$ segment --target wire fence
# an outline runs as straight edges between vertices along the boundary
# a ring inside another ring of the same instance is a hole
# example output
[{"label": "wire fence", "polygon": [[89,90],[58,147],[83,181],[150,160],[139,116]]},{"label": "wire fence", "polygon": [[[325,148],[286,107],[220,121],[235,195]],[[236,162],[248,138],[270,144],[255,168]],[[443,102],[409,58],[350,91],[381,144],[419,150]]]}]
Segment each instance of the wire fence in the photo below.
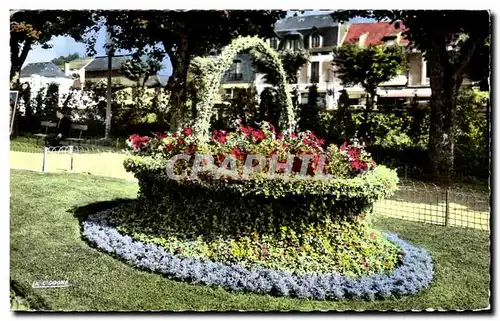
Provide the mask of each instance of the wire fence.
[{"label": "wire fence", "polygon": [[[402,171],[398,170],[401,182],[397,191],[392,197],[377,202],[374,206],[374,215],[383,216],[438,225],[471,228],[486,230],[490,230],[490,194],[488,189],[483,186],[466,185],[466,187],[452,186],[443,187],[427,183],[410,181]],[[123,166],[125,155],[124,151],[100,146],[64,146],[47,148],[30,143],[16,142],[11,142],[10,153],[10,160],[11,168],[34,170],[49,172],[73,172],[135,180],[134,176],[130,173],[126,172]]]},{"label": "wire fence", "polygon": [[403,181],[402,182],[395,194],[391,197],[378,202],[374,206],[374,213],[378,215],[413,221],[446,226],[463,227],[485,230],[490,230],[490,198],[489,191],[468,187],[469,188],[455,186],[441,187],[428,183],[422,183]]},{"label": "wire fence", "polygon": [[18,142],[11,142],[10,151],[10,167],[16,169],[34,170],[48,172],[68,172],[85,173],[95,175],[121,178],[129,180],[135,180],[134,176],[130,173],[126,172],[123,166],[125,155],[124,151],[98,146],[72,146],[46,147],[30,143]]}]

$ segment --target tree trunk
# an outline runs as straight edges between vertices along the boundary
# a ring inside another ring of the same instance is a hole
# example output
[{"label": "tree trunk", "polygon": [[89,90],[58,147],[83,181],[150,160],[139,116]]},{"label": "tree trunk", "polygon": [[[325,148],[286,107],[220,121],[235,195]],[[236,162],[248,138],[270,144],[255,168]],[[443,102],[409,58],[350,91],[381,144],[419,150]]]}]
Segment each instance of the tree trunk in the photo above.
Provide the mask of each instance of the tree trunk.
[{"label": "tree trunk", "polygon": [[363,123],[361,127],[361,131],[360,135],[363,139],[368,140],[369,136],[369,123],[368,125],[369,119],[369,113],[373,110],[374,98],[376,94],[376,90],[375,88],[375,91],[371,90],[367,91],[367,97],[366,104],[364,112],[364,118]]},{"label": "tree trunk", "polygon": [[11,89],[19,89],[20,86],[19,81],[21,68],[24,63],[31,48],[32,42],[31,40],[25,40],[23,44],[21,52],[19,54],[19,49],[21,44],[21,40],[17,37],[11,33],[10,46],[11,63],[10,72],[10,83]]},{"label": "tree trunk", "polygon": [[466,44],[462,45],[458,56],[458,60],[454,62],[446,48],[447,44],[446,39],[443,38],[436,41],[433,48],[427,52],[428,63],[432,66],[430,70],[430,85],[432,93],[430,102],[431,108],[428,149],[430,174],[432,179],[437,183],[448,185],[452,183],[454,166],[454,131],[457,99],[460,88],[462,84],[465,69],[474,53],[478,40],[471,38]]},{"label": "tree trunk", "polygon": [[448,185],[452,182],[454,165],[454,128],[458,91],[462,81],[455,75],[447,74],[444,69],[436,68],[431,74],[430,80],[431,84],[432,95],[430,103],[431,108],[428,153],[429,151],[430,171],[431,177],[434,182]]},{"label": "tree trunk", "polygon": [[108,65],[107,86],[106,107],[105,128],[105,139],[109,138],[110,133],[111,129],[111,122],[112,112],[111,108],[112,102],[112,55],[108,53]]},{"label": "tree trunk", "polygon": [[187,76],[189,68],[190,60],[188,49],[188,36],[183,35],[177,49],[173,54],[169,55],[172,62],[173,72],[166,87],[170,92],[169,104],[171,109],[170,130],[175,130],[180,129],[181,123],[184,118],[186,113],[187,87]]}]

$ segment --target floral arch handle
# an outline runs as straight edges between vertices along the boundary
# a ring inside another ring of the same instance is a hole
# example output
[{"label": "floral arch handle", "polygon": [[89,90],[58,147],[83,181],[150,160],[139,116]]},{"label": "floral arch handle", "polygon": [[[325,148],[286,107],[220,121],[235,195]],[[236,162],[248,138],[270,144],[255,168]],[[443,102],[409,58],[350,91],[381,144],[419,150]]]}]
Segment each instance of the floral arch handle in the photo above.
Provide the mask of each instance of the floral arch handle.
[{"label": "floral arch handle", "polygon": [[193,71],[202,77],[199,85],[198,92],[199,101],[198,106],[198,115],[193,127],[194,134],[198,141],[203,142],[209,140],[209,129],[211,117],[214,111],[213,108],[215,98],[218,92],[223,75],[231,66],[236,55],[243,51],[251,49],[250,53],[255,56],[255,51],[267,55],[270,59],[272,66],[278,73],[278,99],[284,101],[285,109],[280,119],[280,125],[284,128],[293,128],[295,125],[295,118],[291,95],[286,78],[286,74],[280,58],[277,52],[268,45],[265,41],[258,37],[237,37],[232,43],[225,47],[220,55],[215,59],[208,57],[198,57],[193,60],[192,65]]}]

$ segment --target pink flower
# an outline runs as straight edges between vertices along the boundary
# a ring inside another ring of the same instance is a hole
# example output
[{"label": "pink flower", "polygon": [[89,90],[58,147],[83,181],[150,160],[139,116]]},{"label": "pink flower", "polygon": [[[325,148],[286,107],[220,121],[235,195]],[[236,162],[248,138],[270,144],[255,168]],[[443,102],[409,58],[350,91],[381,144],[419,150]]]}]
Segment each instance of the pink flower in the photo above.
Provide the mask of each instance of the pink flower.
[{"label": "pink flower", "polygon": [[182,132],[185,136],[189,136],[191,135],[193,131],[192,128],[186,127],[188,128],[184,128]]}]

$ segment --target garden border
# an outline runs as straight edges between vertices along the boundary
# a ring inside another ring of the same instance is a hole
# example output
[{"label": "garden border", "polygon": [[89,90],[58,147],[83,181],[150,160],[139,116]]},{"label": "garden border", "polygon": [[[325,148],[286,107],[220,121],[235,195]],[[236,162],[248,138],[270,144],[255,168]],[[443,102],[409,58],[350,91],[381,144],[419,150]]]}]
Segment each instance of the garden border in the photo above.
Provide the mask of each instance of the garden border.
[{"label": "garden border", "polygon": [[388,298],[392,296],[413,295],[426,288],[430,285],[434,275],[432,259],[426,249],[418,248],[403,240],[393,233],[384,233],[388,240],[395,243],[401,247],[404,253],[403,263],[388,275],[375,275],[358,278],[351,278],[337,274],[327,274],[323,275],[307,274],[297,276],[285,271],[276,271],[264,268],[248,270],[238,264],[229,265],[208,261],[202,261],[192,258],[180,258],[173,255],[153,244],[133,240],[129,235],[123,235],[114,228],[106,224],[106,210],[90,216],[82,225],[82,234],[87,241],[105,252],[115,255],[136,267],[160,273],[178,280],[214,286],[220,286],[229,290],[244,291],[281,296],[289,296],[302,298],[325,299],[338,299],[350,298],[374,300],[376,298]]}]

